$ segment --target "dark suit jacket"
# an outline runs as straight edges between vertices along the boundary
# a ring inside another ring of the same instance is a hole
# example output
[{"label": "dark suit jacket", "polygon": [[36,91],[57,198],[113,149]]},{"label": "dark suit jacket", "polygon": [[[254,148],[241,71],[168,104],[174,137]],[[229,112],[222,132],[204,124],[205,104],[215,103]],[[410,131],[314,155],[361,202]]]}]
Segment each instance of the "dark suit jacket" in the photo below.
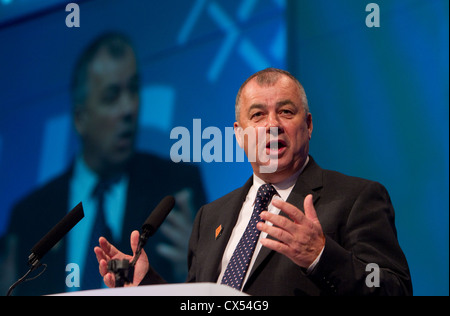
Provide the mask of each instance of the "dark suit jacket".
[{"label": "dark suit jacket", "polygon": [[[178,164],[147,154],[136,154],[132,159],[129,165],[129,182],[124,220],[122,231],[122,240],[115,242],[118,249],[128,252],[130,248],[129,239],[130,234],[133,230],[138,229],[164,196],[175,193],[184,188],[191,188],[194,192],[194,206],[195,210],[206,201],[198,169],[192,165]],[[9,237],[17,238],[18,244],[16,256],[19,275],[17,277],[21,276],[28,270],[27,259],[31,248],[68,212],[68,198],[69,184],[72,173],[72,167],[66,172],[35,191],[17,204],[13,210],[8,233]],[[16,288],[13,295],[38,295],[62,292],[66,291],[65,279],[69,272],[65,271],[66,263],[66,241],[64,237],[41,261],[49,265],[44,274],[37,279],[23,284]],[[156,245],[161,242],[171,243],[159,230],[147,243],[146,250],[154,263],[160,269],[163,276],[176,282],[173,275],[171,262],[159,256],[156,252]]]},{"label": "dark suit jacket", "polygon": [[[282,255],[263,246],[243,290],[250,295],[356,295],[377,294],[396,295],[413,294],[408,266],[404,255],[397,241],[394,220],[394,211],[388,194],[383,186],[375,182],[348,176],[336,172],[321,169],[310,156],[310,161],[298,179],[287,201],[303,211],[303,201],[307,194],[313,194],[315,208],[326,237],[326,244],[321,259],[311,274],[307,276],[304,270]],[[189,267],[188,282],[216,282],[219,275],[222,256],[241,209],[244,200],[252,183],[251,177],[244,186],[201,208],[197,215],[192,232],[188,257]],[[380,268],[380,287],[367,287],[365,280],[373,270],[365,271],[367,263],[376,263]],[[223,228],[223,234],[215,240],[215,230],[220,224]],[[143,284],[152,279],[149,272]]]}]

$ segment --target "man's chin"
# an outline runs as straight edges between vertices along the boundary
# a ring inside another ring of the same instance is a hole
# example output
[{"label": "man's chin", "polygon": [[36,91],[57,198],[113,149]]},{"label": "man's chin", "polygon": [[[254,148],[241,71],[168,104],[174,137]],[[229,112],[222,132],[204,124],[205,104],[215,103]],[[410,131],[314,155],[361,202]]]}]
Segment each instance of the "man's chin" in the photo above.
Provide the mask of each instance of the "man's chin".
[{"label": "man's chin", "polygon": [[290,159],[285,155],[274,155],[272,156],[265,156],[265,162],[258,161],[257,163],[252,163],[253,169],[258,168],[259,173],[274,174],[278,173],[282,173],[286,170],[292,168],[292,159]]},{"label": "man's chin", "polygon": [[109,165],[113,168],[120,168],[124,167],[128,164],[132,157],[134,152],[134,150],[119,150],[121,151],[117,151],[109,157],[108,162],[109,160]]},{"label": "man's chin", "polygon": [[279,165],[278,161],[277,156],[275,156],[263,162],[259,161],[252,163],[252,166],[256,173],[273,173],[277,172]]}]

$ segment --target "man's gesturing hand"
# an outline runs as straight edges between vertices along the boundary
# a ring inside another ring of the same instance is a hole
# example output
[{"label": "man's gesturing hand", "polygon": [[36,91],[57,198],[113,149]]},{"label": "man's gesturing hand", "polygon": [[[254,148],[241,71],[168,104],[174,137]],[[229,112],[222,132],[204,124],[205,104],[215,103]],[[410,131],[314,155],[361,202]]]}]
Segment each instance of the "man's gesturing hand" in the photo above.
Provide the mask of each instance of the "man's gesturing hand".
[{"label": "man's gesturing hand", "polygon": [[301,267],[308,268],[314,261],[321,252],[325,244],[325,238],[313,204],[312,195],[307,195],[304,201],[305,214],[296,207],[279,199],[274,199],[271,204],[278,208],[289,216],[291,220],[283,216],[270,213],[266,211],[261,213],[261,219],[272,223],[273,226],[260,222],[256,225],[258,229],[276,238],[275,240],[265,238],[261,239],[261,244],[288,257],[295,263]]},{"label": "man's gesturing hand", "polygon": [[[113,273],[109,272],[107,268],[107,264],[110,260],[117,259],[126,259],[132,262],[133,256],[127,255],[119,251],[118,249],[108,242],[106,238],[100,237],[99,241],[100,247],[95,247],[94,250],[96,254],[97,259],[99,263],[99,271],[103,279],[105,284],[109,287],[115,287],[115,277]],[[146,274],[149,268],[149,264],[147,256],[143,249],[139,258],[136,263],[135,267],[133,283],[124,286],[137,286],[142,280]],[[139,232],[136,230],[132,232],[130,238],[130,242],[133,253],[135,253],[139,240]]]}]

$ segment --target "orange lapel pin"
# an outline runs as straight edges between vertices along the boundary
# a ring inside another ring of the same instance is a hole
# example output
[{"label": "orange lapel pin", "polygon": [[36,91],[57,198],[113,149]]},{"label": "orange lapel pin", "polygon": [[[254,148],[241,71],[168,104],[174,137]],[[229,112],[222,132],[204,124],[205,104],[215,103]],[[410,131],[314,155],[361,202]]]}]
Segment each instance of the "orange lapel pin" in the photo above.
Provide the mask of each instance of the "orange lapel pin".
[{"label": "orange lapel pin", "polygon": [[218,237],[219,238],[222,233],[223,227],[222,229],[222,225],[220,225],[216,228],[215,233],[215,237],[216,241]]}]

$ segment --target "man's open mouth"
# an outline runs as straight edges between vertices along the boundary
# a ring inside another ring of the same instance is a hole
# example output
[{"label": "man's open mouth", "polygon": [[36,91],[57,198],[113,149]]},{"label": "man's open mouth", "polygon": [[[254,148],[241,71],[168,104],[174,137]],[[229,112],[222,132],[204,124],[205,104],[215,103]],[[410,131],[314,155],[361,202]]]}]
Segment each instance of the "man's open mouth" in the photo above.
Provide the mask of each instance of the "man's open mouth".
[{"label": "man's open mouth", "polygon": [[287,146],[286,142],[283,140],[279,139],[277,140],[273,140],[266,143],[266,151],[270,152],[277,151],[275,152],[280,152],[284,150]]},{"label": "man's open mouth", "polygon": [[120,137],[118,138],[124,139],[133,138],[134,136],[134,132],[131,130],[127,130],[122,132],[118,135]]},{"label": "man's open mouth", "polygon": [[117,145],[120,147],[128,147],[132,145],[134,141],[135,134],[133,130],[129,129],[131,130],[126,130],[122,132],[117,135]]}]

